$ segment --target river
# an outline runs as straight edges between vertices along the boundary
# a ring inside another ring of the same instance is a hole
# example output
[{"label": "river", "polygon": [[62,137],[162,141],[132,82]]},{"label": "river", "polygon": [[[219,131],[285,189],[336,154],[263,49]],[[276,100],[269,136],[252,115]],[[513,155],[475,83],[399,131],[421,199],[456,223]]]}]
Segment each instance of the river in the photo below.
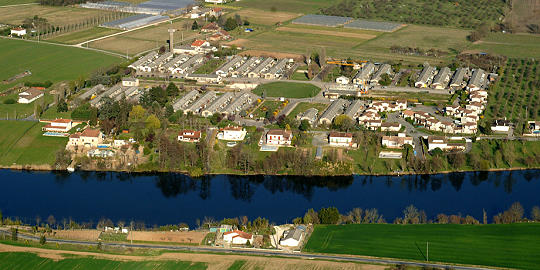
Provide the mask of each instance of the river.
[{"label": "river", "polygon": [[525,215],[529,214],[532,207],[540,204],[540,170],[493,172],[477,172],[393,177],[381,176],[320,177],[316,178],[271,176],[230,176],[220,175],[197,179],[178,174],[136,174],[109,172],[104,173],[90,172],[77,172],[70,174],[62,172],[39,172],[0,170],[0,209],[5,217],[18,217],[26,223],[34,223],[37,215],[44,221],[51,214],[60,222],[64,218],[71,218],[78,222],[96,222],[101,218],[109,218],[113,221],[144,221],[147,226],[170,224],[187,223],[192,226],[205,217],[220,219],[228,217],[248,216],[251,220],[261,215],[276,223],[284,223],[304,214],[307,209],[336,206],[343,214],[355,207],[366,208],[377,208],[389,223],[395,218],[402,215],[402,211],[407,205],[414,204],[417,208],[425,210],[429,218],[433,219],[438,213],[471,215],[482,221],[482,210],[486,210],[490,221],[492,216],[504,210],[514,202],[519,201],[525,208]]}]

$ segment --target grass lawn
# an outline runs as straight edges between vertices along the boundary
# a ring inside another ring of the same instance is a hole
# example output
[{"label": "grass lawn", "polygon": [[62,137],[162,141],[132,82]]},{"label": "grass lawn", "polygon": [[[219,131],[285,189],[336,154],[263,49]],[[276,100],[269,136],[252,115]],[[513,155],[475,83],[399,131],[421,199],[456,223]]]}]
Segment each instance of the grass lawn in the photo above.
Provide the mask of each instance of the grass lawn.
[{"label": "grass lawn", "polygon": [[112,34],[120,32],[120,30],[106,28],[98,27],[94,27],[92,28],[76,32],[69,33],[60,35],[48,40],[49,41],[67,44],[76,44],[92,39]]},{"label": "grass lawn", "polygon": [[19,119],[28,117],[34,113],[34,107],[36,103],[41,105],[41,102],[45,102],[42,104],[49,104],[54,101],[54,97],[46,92],[46,94],[41,98],[29,104],[22,104],[18,103],[12,104],[4,104],[4,101],[8,99],[13,99],[17,101],[18,97],[16,93],[1,97],[0,98],[0,117],[4,119],[7,117],[10,119],[15,119],[15,118]]},{"label": "grass lawn", "polygon": [[6,165],[19,164],[33,164],[37,165],[50,164],[54,162],[56,152],[65,147],[68,138],[48,137],[42,136],[42,129],[43,123],[20,121],[0,121],[0,130],[8,130],[11,132],[5,132],[0,135],[0,164]]},{"label": "grass lawn", "polygon": [[317,87],[311,84],[298,83],[276,82],[271,82],[273,83],[263,84],[254,89],[252,92],[260,96],[265,92],[267,97],[276,97],[295,98],[299,98],[314,97],[320,92],[320,88]]},{"label": "grass lawn", "polygon": [[0,0],[0,6],[14,5],[21,4],[36,3],[39,1],[33,0]]},{"label": "grass lawn", "polygon": [[278,109],[282,103],[283,102],[277,101],[266,100],[255,110],[253,114],[255,118],[265,117],[267,112],[271,112],[271,113],[277,110],[279,111]]},{"label": "grass lawn", "polygon": [[194,73],[199,74],[210,74],[212,73],[224,63],[225,63],[226,60],[224,59],[211,59],[207,61],[194,72]]},{"label": "grass lawn", "polygon": [[[74,24],[78,23],[101,16],[103,17],[114,12],[111,11],[90,9],[68,6],[57,7],[55,6],[33,5],[27,5],[23,6],[3,7],[0,13],[0,22],[6,24],[20,25],[27,18],[31,18],[36,15],[47,20],[51,24],[55,26],[61,26]],[[32,2],[27,0],[16,1],[22,3]],[[4,5],[3,3],[5,0],[0,0],[0,6]],[[11,3],[14,4],[15,0],[6,0]],[[34,2],[40,2],[38,1],[31,1]]]},{"label": "grass lawn", "polygon": [[242,269],[242,268],[246,262],[247,261],[241,260],[236,260],[238,261],[234,261],[234,263],[227,269],[230,270],[238,270]]},{"label": "grass lawn", "polygon": [[57,106],[55,105],[53,106],[52,106],[41,115],[41,119],[48,119],[53,120],[59,118],[70,119],[71,117],[71,111],[63,112],[57,112]]},{"label": "grass lawn", "polygon": [[329,6],[332,4],[332,1],[324,0],[275,0],[271,1],[265,0],[243,0],[229,4],[232,6],[236,6],[249,8],[260,9],[265,11],[288,12],[303,13],[307,14],[311,13],[315,13],[321,8]]},{"label": "grass lawn", "polygon": [[191,270],[206,269],[206,264],[202,263],[195,263],[179,261],[116,261],[92,258],[93,257],[81,257],[73,255],[67,258],[57,261],[47,258],[43,258],[31,253],[9,252],[4,253],[0,253],[0,269],[34,269],[36,270],[43,269],[101,269],[166,269]]},{"label": "grass lawn", "polygon": [[9,65],[0,65],[0,80],[7,79],[26,70],[30,70],[32,75],[8,84],[0,84],[0,92],[18,83],[26,81],[35,82],[43,82],[47,80],[54,82],[75,79],[82,75],[86,75],[100,67],[106,67],[122,61],[121,58],[82,49],[54,45],[16,40],[0,39],[0,59],[2,59],[2,63],[9,63]]},{"label": "grass lawn", "polygon": [[318,115],[322,114],[324,111],[328,106],[327,104],[318,103],[314,103],[302,102],[298,104],[297,104],[295,108],[289,113],[288,117],[295,118],[298,114],[303,113],[307,110],[311,108],[315,108],[319,111]]},{"label": "grass lawn", "polygon": [[312,252],[361,255],[415,260],[424,261],[426,253],[426,242],[429,242],[429,260],[435,262],[443,262],[492,266],[529,269],[538,269],[540,265],[540,243],[540,224],[468,225],[446,225],[440,224],[418,225],[369,224],[359,225],[320,225],[316,227],[304,250]]},{"label": "grass lawn", "polygon": [[524,58],[540,58],[540,35],[524,34],[512,34],[494,33],[490,33],[479,42],[471,46],[471,49],[496,54],[504,55],[509,57]]}]

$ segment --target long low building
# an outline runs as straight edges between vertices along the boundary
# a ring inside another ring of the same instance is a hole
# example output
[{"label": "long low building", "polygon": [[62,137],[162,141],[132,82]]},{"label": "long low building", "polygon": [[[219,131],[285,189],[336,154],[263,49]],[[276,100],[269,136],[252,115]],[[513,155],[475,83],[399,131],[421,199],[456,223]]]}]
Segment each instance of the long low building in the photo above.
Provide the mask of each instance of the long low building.
[{"label": "long low building", "polygon": [[173,108],[175,112],[179,110],[185,110],[189,105],[192,102],[199,96],[199,92],[196,90],[192,90],[185,95],[179,99],[173,104]]},{"label": "long low building", "polygon": [[436,68],[432,66],[426,66],[422,71],[419,76],[418,80],[415,83],[415,87],[420,88],[424,88],[428,87],[429,80],[433,77],[433,75],[436,70]]},{"label": "long low building", "polygon": [[281,59],[273,66],[266,72],[263,74],[265,79],[278,79],[282,77],[284,73],[284,71],[289,61],[289,59]]},{"label": "long low building", "polygon": [[334,119],[334,118],[340,114],[342,114],[344,109],[347,104],[347,101],[343,99],[336,99],[329,107],[321,116],[319,120],[320,125],[321,124],[325,124],[330,125]]},{"label": "long low building", "polygon": [[209,117],[216,113],[220,113],[233,99],[235,95],[231,92],[227,92],[220,96],[209,106],[201,111],[201,115],[205,117]]},{"label": "long low building", "polygon": [[217,96],[215,91],[208,91],[208,92],[204,94],[201,98],[198,99],[194,102],[185,110],[184,109],[184,114],[191,112],[195,114],[197,114],[201,112],[201,110],[208,106]]},{"label": "long low building", "polygon": [[346,109],[344,114],[351,118],[351,119],[355,119],[357,118],[360,111],[363,107],[363,101],[359,100],[354,100]]},{"label": "long low building", "polygon": [[239,112],[243,109],[247,107],[253,100],[253,96],[249,93],[243,93],[231,102],[222,112],[223,114],[230,115],[234,115]]},{"label": "long low building", "polygon": [[251,57],[241,65],[238,69],[234,70],[231,74],[232,77],[241,77],[246,76],[249,71],[256,65],[257,65],[262,61],[261,58],[257,57]]},{"label": "long low building", "polygon": [[275,60],[271,58],[267,58],[264,60],[257,66],[251,71],[248,73],[248,77],[251,78],[256,78],[260,77],[262,72],[270,66],[274,61]]},{"label": "long low building", "polygon": [[238,55],[237,55],[225,63],[214,72],[221,77],[227,77],[232,71],[240,66],[244,62],[244,58]]}]

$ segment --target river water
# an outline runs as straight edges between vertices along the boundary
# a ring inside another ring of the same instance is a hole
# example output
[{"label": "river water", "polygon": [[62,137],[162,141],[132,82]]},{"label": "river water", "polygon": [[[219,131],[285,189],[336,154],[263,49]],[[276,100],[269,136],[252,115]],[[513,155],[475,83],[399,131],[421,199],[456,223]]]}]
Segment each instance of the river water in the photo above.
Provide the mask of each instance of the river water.
[{"label": "river water", "polygon": [[489,219],[518,200],[524,206],[527,216],[534,205],[540,205],[540,170],[479,173],[463,173],[393,177],[379,176],[323,177],[318,178],[267,176],[230,176],[220,175],[197,179],[178,174],[145,174],[78,172],[70,174],[62,172],[35,172],[0,170],[0,209],[4,216],[17,217],[28,223],[33,223],[37,215],[44,221],[51,213],[58,221],[69,217],[79,222],[96,222],[101,218],[109,218],[113,221],[144,221],[147,226],[185,222],[193,226],[198,218],[202,220],[205,216],[217,219],[247,215],[251,220],[261,215],[276,223],[284,223],[304,214],[307,209],[336,206],[343,214],[355,207],[366,208],[377,208],[388,222],[401,215],[404,208],[411,204],[426,211],[428,218],[434,218],[438,213],[471,215],[482,221],[482,210],[486,209]]}]

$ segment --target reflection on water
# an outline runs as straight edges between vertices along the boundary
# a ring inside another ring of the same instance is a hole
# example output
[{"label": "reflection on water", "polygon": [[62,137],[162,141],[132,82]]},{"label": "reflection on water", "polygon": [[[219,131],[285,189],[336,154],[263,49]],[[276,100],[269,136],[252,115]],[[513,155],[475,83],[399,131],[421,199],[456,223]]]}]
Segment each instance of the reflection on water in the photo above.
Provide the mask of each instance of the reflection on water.
[{"label": "reflection on water", "polygon": [[334,206],[344,213],[355,207],[376,208],[389,220],[400,215],[404,207],[412,203],[433,217],[438,213],[457,213],[470,214],[479,218],[483,209],[489,210],[489,215],[494,215],[515,201],[520,201],[528,210],[534,205],[540,205],[540,200],[537,193],[540,188],[540,170],[500,172],[475,172],[432,175],[386,176],[307,177],[293,176],[228,176],[224,175],[210,176],[194,179],[184,175],[171,173],[149,174],[139,174],[104,172],[78,172],[71,174],[64,172],[33,172],[0,170],[0,210],[6,215],[25,217],[32,219],[37,215],[44,217],[52,213],[56,217],[70,217],[86,220],[108,217],[114,220],[135,218],[158,224],[185,222],[193,223],[195,219],[210,216],[218,218],[246,215],[250,217],[264,216],[276,222],[285,222],[303,214],[307,209]]}]

